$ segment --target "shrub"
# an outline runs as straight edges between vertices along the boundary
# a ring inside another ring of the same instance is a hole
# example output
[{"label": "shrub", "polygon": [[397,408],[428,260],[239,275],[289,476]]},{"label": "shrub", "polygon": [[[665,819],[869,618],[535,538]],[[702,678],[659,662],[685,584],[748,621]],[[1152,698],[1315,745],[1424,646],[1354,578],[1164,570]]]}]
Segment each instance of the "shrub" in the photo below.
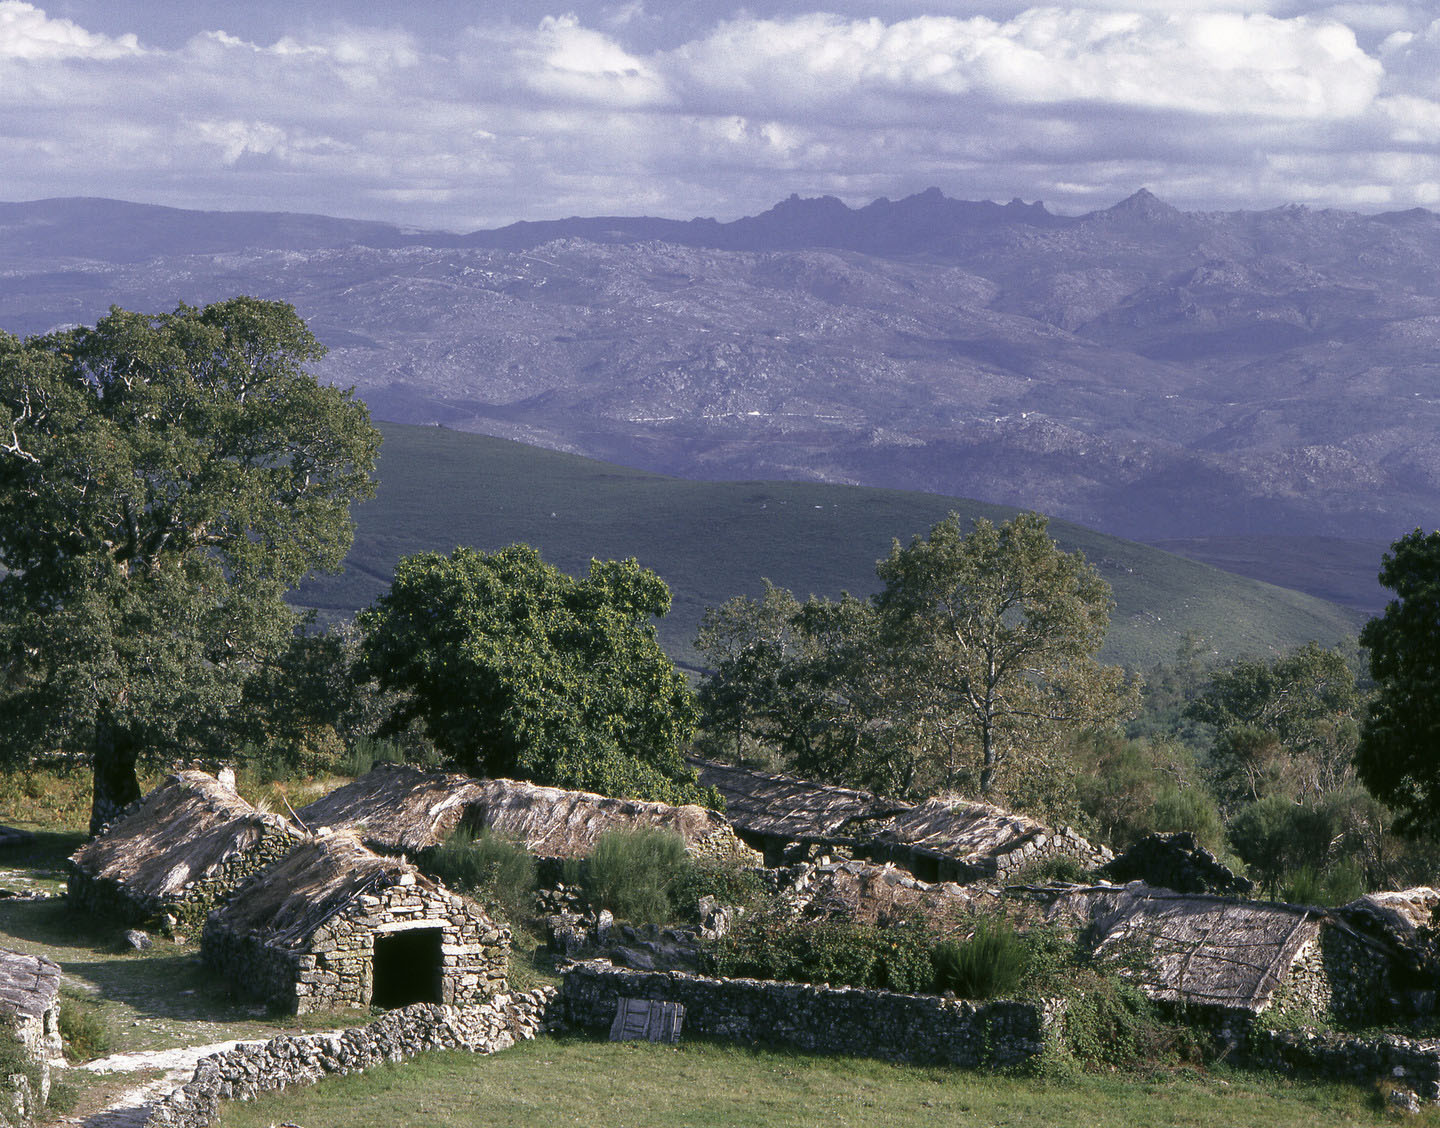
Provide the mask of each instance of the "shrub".
[{"label": "shrub", "polygon": [[485,828],[476,833],[470,828],[461,826],[454,831],[425,860],[426,868],[450,887],[469,894],[500,908],[508,921],[519,920],[528,913],[536,886],[536,860],[523,844],[507,835]]},{"label": "shrub", "polygon": [[632,921],[659,922],[673,919],[676,893],[680,886],[682,876],[691,864],[681,835],[659,828],[640,828],[631,830],[614,830],[601,835],[583,867],[581,885],[592,906],[608,908],[619,918]]},{"label": "shrub", "polygon": [[935,975],[930,953],[934,937],[922,922],[885,927],[841,919],[798,921],[777,910],[749,915],[708,954],[708,969],[721,976],[819,983],[916,993],[933,991]]},{"label": "shrub", "polygon": [[968,940],[947,940],[935,945],[932,954],[937,989],[952,990],[962,998],[983,999],[1012,994],[1018,990],[1026,975],[1029,955],[1025,942],[1004,918],[976,918],[973,935]]},{"label": "shrub", "polygon": [[673,901],[681,915],[687,919],[693,918],[701,897],[712,896],[721,905],[751,908],[762,903],[767,898],[767,889],[761,878],[753,871],[734,864],[705,859],[692,859],[679,876],[673,891]]},{"label": "shrub", "polygon": [[1023,885],[1041,885],[1057,883],[1086,884],[1093,880],[1095,874],[1073,855],[1057,854],[1035,861],[1012,874],[1008,881],[1012,884]]},{"label": "shrub", "polygon": [[92,1006],[69,998],[62,998],[58,1019],[58,1025],[67,1058],[74,1062],[83,1062],[106,1056],[110,1048],[110,1036],[108,1028]]},{"label": "shrub", "polygon": [[340,775],[358,777],[367,774],[376,764],[382,762],[402,763],[406,761],[405,750],[394,742],[366,736],[362,736],[356,739],[347,753],[337,765],[337,770]]}]

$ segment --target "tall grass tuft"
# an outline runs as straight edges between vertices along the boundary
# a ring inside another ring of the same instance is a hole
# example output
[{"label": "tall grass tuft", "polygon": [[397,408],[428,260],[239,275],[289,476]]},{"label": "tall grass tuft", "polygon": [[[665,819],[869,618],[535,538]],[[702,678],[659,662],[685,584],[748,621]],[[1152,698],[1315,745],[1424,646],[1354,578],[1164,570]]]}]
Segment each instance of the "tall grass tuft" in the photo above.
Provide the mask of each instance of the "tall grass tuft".
[{"label": "tall grass tuft", "polygon": [[979,917],[976,921],[973,935],[968,940],[939,942],[933,949],[931,955],[936,975],[936,985],[939,990],[953,990],[960,998],[985,999],[1016,992],[1027,972],[1028,950],[1023,939],[1004,918]]},{"label": "tall grass tuft", "polygon": [[537,883],[536,860],[523,844],[507,835],[485,828],[477,832],[462,826],[453,831],[442,844],[425,858],[425,867],[450,887],[466,893],[499,908],[508,922],[520,921],[529,913]]},{"label": "tall grass tuft", "polygon": [[660,922],[674,919],[675,898],[690,864],[683,839],[676,833],[658,828],[608,831],[600,836],[583,869],[583,886],[587,899],[595,906],[607,908],[618,918],[636,922]]},{"label": "tall grass tuft", "polygon": [[69,998],[62,998],[58,1020],[58,1025],[67,1058],[73,1062],[85,1062],[106,1056],[110,1050],[110,1031],[93,1007]]}]

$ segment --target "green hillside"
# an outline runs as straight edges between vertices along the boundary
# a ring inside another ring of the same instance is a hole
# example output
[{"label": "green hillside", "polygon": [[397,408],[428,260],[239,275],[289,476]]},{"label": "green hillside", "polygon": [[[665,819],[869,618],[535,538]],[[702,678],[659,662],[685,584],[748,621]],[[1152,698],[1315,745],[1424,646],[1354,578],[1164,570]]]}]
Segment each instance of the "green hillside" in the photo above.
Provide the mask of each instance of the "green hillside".
[{"label": "green hillside", "polygon": [[[571,572],[584,571],[590,558],[635,557],[670,583],[675,605],[659,629],[662,644],[683,664],[694,664],[693,636],[704,609],[739,593],[758,594],[763,577],[802,596],[875,591],[874,563],[897,537],[905,541],[955,510],[963,516],[1005,520],[1015,511],[964,499],[893,490],[796,482],[702,482],[671,478],[493,438],[429,427],[384,424],[377,497],[357,508],[357,537],[343,573],[313,581],[300,591],[298,601],[329,616],[348,616],[385,590],[399,556],[423,550],[449,551],[458,543],[491,550],[520,540],[537,546],[546,559]],[[1194,631],[1222,657],[1275,651],[1314,639],[1328,644],[1356,630],[1357,614],[1316,598],[1241,577],[1161,551],[1056,520],[1050,530],[1064,549],[1081,549],[1113,586],[1117,605],[1106,650],[1108,659],[1143,667],[1171,659],[1185,633]]]}]

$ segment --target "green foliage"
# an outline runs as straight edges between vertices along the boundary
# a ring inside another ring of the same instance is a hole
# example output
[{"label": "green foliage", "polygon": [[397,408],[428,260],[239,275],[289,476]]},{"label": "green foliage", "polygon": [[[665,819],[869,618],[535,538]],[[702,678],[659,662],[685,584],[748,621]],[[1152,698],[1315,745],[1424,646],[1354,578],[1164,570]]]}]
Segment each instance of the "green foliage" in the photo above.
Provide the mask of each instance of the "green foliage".
[{"label": "green foliage", "polygon": [[1027,946],[1005,918],[976,918],[973,934],[967,939],[940,941],[932,950],[936,990],[953,990],[961,999],[985,999],[1015,994],[1026,976],[1029,952]]},{"label": "green foliage", "polygon": [[801,605],[789,593],[768,586],[763,600],[736,599],[708,613],[697,643],[713,666],[700,694],[706,720],[743,752],[748,742],[770,741],[780,748],[789,768],[804,775],[862,785],[891,793],[931,794],[945,789],[1006,794],[1012,803],[1047,814],[1066,806],[1069,774],[1062,770],[1063,739],[1079,730],[1113,723],[1131,709],[1132,697],[1120,670],[1095,663],[1112,605],[1108,588],[1082,557],[1061,552],[1047,534],[1047,521],[1025,513],[998,527],[982,519],[965,535],[955,514],[904,548],[897,542],[875,569],[885,588],[874,600],[813,598]]},{"label": "green foliage", "polygon": [[1095,874],[1074,856],[1061,854],[1039,859],[1012,873],[1006,880],[1009,885],[1041,885],[1057,883],[1084,884],[1094,880]]},{"label": "green foliage", "polygon": [[1163,1021],[1152,1003],[1139,988],[1117,975],[1084,966],[1074,972],[1066,996],[1066,1009],[1063,1022],[1063,1037],[1066,1048],[1079,1062],[1090,1068],[1134,1068],[1157,1062],[1174,1049],[1179,1032],[1176,1027]]},{"label": "green foliage", "polygon": [[1395,542],[1384,558],[1378,579],[1395,594],[1382,615],[1367,622],[1361,633],[1361,643],[1369,652],[1369,666],[1379,689],[1365,720],[1356,756],[1357,771],[1367,789],[1399,812],[1398,830],[1412,836],[1440,837],[1440,716],[1440,645],[1435,624],[1440,623],[1440,531],[1424,534],[1418,528]]},{"label": "green foliage", "polygon": [[1218,851],[1224,844],[1223,828],[1214,799],[1199,776],[1192,752],[1183,745],[1155,736],[1128,739],[1109,732],[1084,734],[1072,744],[1071,758],[1076,772],[1076,804],[1084,830],[1121,851],[1149,833],[1191,830],[1203,846]]},{"label": "green foliage", "polygon": [[400,692],[384,731],[400,731],[418,717],[438,748],[469,771],[621,796],[677,803],[719,801],[699,787],[680,754],[694,727],[695,709],[687,684],[658,646],[651,619],[667,611],[670,596],[664,582],[634,561],[591,561],[589,576],[578,581],[544,562],[532,547],[514,545],[492,554],[459,547],[447,558],[429,552],[400,561],[391,590],[363,615],[362,667],[386,690]]},{"label": "green foliage", "polygon": [[599,837],[584,866],[581,884],[587,899],[592,905],[610,909],[617,918],[637,922],[664,922],[674,919],[677,898],[690,863],[683,839],[676,833],[659,828],[608,831]]},{"label": "green foliage", "polygon": [[1225,852],[1225,830],[1215,799],[1203,786],[1197,784],[1183,789],[1174,786],[1163,789],[1154,801],[1151,812],[1151,820],[1154,832],[1167,833],[1187,831],[1193,834],[1199,845],[1220,855]]},{"label": "green foliage", "polygon": [[1241,660],[1213,677],[1209,687],[1187,708],[1188,719],[1212,726],[1217,735],[1211,752],[1211,772],[1219,799],[1228,806],[1278,793],[1314,800],[1353,781],[1352,760],[1359,732],[1355,717],[1363,704],[1352,669],[1342,653],[1310,643],[1271,662]]},{"label": "green foliage", "polygon": [[95,773],[93,824],[137,796],[136,765],[141,753],[163,757],[227,747],[246,680],[286,646],[296,619],[283,596],[312,570],[337,568],[351,541],[350,503],[371,493],[370,473],[379,441],[363,405],[303,369],[325,352],[290,305],[243,297],[154,317],[114,309],[96,324],[25,340],[0,333],[0,427],[10,438],[0,454],[0,657],[7,671],[0,711],[5,739],[0,751],[12,763],[51,748],[92,754]]},{"label": "green foliage", "polygon": [[520,841],[486,827],[477,833],[468,827],[456,827],[441,845],[424,857],[425,868],[449,887],[501,908],[507,921],[518,922],[529,914],[537,884],[537,860]]},{"label": "green foliage", "polygon": [[1278,795],[1271,795],[1250,804],[1238,811],[1229,824],[1229,833],[1236,852],[1245,862],[1252,875],[1259,879],[1272,898],[1278,896],[1281,883],[1286,875],[1327,856],[1331,840],[1331,822],[1325,810],[1313,805],[1297,803]]},{"label": "green foliage", "polygon": [[769,895],[764,882],[753,869],[711,859],[691,859],[677,878],[672,890],[672,902],[680,915],[689,919],[694,913],[701,897],[712,896],[718,905],[751,908],[761,905]]},{"label": "green foliage", "polygon": [[718,975],[882,989],[911,993],[927,993],[933,990],[935,973],[931,955],[934,938],[922,922],[884,927],[842,918],[803,922],[778,909],[748,914],[707,954],[708,969]]},{"label": "green foliage", "polygon": [[340,774],[357,778],[368,773],[377,763],[403,763],[407,761],[406,749],[396,741],[366,736],[357,738],[338,765]]},{"label": "green foliage", "polygon": [[82,1062],[94,1060],[105,1056],[110,1052],[111,1040],[109,1029],[94,1007],[72,997],[66,996],[61,999],[58,1025],[67,1059],[72,1062]]}]

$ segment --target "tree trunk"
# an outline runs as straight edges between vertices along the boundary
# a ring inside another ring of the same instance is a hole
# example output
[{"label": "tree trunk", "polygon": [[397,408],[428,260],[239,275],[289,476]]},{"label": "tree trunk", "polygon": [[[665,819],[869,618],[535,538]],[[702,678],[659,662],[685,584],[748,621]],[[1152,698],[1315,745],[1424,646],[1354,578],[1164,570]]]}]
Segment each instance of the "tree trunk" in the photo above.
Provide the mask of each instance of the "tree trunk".
[{"label": "tree trunk", "polygon": [[93,753],[93,790],[90,834],[96,835],[127,806],[141,795],[137,771],[138,746],[133,733],[127,728],[115,725],[108,712],[102,710],[96,718]]}]

